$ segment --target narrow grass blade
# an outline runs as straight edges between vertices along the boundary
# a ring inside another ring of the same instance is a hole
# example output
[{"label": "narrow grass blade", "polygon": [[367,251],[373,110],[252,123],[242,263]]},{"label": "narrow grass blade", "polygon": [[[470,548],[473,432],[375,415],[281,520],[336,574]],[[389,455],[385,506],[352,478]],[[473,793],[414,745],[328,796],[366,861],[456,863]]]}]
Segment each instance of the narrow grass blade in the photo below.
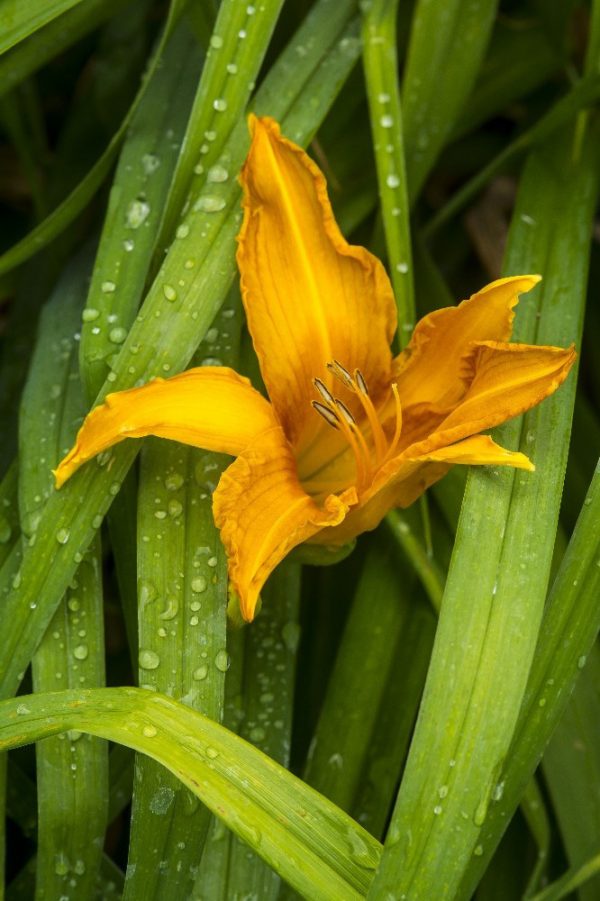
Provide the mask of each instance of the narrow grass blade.
[{"label": "narrow grass blade", "polygon": [[0,484],[0,567],[3,564],[11,549],[19,538],[20,532],[18,505],[18,466],[16,461],[10,466]]},{"label": "narrow grass blade", "polygon": [[[244,641],[242,691],[239,734],[272,759],[284,766],[288,767],[292,734],[292,724],[297,646],[300,638],[298,620],[300,585],[300,566],[284,561],[270,577],[263,593],[263,605],[261,613],[251,629],[245,630]],[[230,897],[243,897],[246,893],[265,901],[275,901],[279,893],[280,879],[276,872],[255,853],[249,853],[247,845],[232,835],[230,845],[227,890]]]},{"label": "narrow grass blade", "polygon": [[464,876],[461,897],[467,897],[477,883],[482,871],[540,758],[567,705],[572,690],[600,629],[597,599],[600,588],[600,547],[597,524],[600,513],[600,463],[593,478],[575,530],[552,587],[527,687],[527,693],[521,710],[506,769],[505,787],[500,800],[491,807],[482,837],[485,842],[485,851],[481,859],[473,861]]},{"label": "narrow grass blade", "polygon": [[513,104],[529,96],[538,88],[552,78],[566,62],[566,48],[558,47],[539,26],[539,22],[534,19],[523,21],[516,28],[514,23],[498,17],[492,35],[489,48],[482,64],[479,77],[470,96],[459,117],[452,133],[453,140],[473,130],[483,123],[510,109]]},{"label": "narrow grass blade", "polygon": [[0,96],[18,85],[25,79],[102,23],[122,7],[122,0],[87,0],[84,4],[78,3],[67,12],[47,24],[0,56]]},{"label": "narrow grass blade", "polygon": [[412,593],[406,614],[406,619],[397,642],[391,666],[364,763],[363,774],[352,812],[356,820],[377,838],[382,838],[385,832],[404,765],[426,678],[436,626],[436,619],[424,598]]},{"label": "narrow grass blade", "polygon": [[14,0],[4,0],[0,9],[0,55],[4,52],[76,5],[81,0],[29,0],[25,3]]},{"label": "narrow grass blade", "polygon": [[[575,889],[585,886],[588,881],[594,877],[600,875],[600,854],[597,854],[587,861],[585,864],[572,868],[559,879],[534,896],[531,901],[558,901],[571,895]],[[597,897],[597,893],[590,897]]]},{"label": "narrow grass blade", "polygon": [[[141,686],[166,693],[218,721],[222,718],[225,676],[229,663],[226,645],[227,577],[225,555],[212,517],[212,493],[228,458],[157,440],[148,443],[142,455],[138,516],[139,681]],[[177,899],[190,893],[201,857],[211,814],[170,774],[148,758],[141,757],[137,760],[125,898]],[[221,353],[225,365],[235,364],[241,321],[239,297],[232,296],[231,303],[222,309],[199,352],[197,363],[210,354]],[[149,857],[148,847],[157,851]],[[169,862],[158,867],[158,861]]]},{"label": "narrow grass blade", "polygon": [[[544,754],[542,766],[554,810],[570,864],[574,868],[580,867],[600,844],[600,799],[597,787],[600,781],[600,746],[597,734],[597,725],[600,708],[598,689],[600,674],[600,652],[596,644],[590,651],[567,708]],[[600,891],[600,879],[593,879],[579,891],[580,901],[594,901]]]},{"label": "narrow grass blade", "polygon": [[181,150],[168,204],[163,214],[158,254],[169,245],[187,199],[194,203],[204,183],[214,184],[227,178],[227,169],[222,165],[215,167],[226,140],[242,115],[254,88],[283,0],[267,0],[259,5],[244,4],[234,0],[222,0],[210,40],[206,61],[196,93],[186,135]]},{"label": "narrow grass blade", "polygon": [[[79,321],[89,268],[90,251],[77,258],[63,276],[52,301],[46,306],[41,317],[39,336],[23,398],[20,421],[19,489],[23,534],[30,537],[51,487],[50,465],[55,465],[72,439],[84,404],[77,369],[77,346],[74,337]],[[38,831],[36,879],[40,894],[57,897],[73,886],[85,897],[94,886],[100,865],[107,813],[107,748],[103,742],[72,732],[37,746]],[[85,556],[33,659],[33,682],[35,690],[48,691],[71,687],[92,687],[104,684],[104,651],[99,543]],[[58,532],[57,541],[68,540],[68,534]]]},{"label": "narrow grass blade", "polygon": [[403,85],[402,101],[404,122],[406,163],[409,197],[414,201],[456,121],[472,89],[486,48],[497,7],[497,0],[483,0],[474,4],[453,0],[419,0],[414,14]]},{"label": "narrow grass blade", "polygon": [[396,510],[392,510],[386,517],[386,522],[391,532],[412,565],[428,596],[435,611],[439,613],[444,589],[444,575],[435,560],[430,556],[412,527],[409,516]]},{"label": "narrow grass blade", "polygon": [[[474,857],[483,856],[487,816],[504,792],[506,762],[537,639],[550,570],[568,442],[575,385],[573,377],[560,393],[502,429],[501,444],[521,447],[539,464],[536,475],[470,471],[422,708],[381,865],[370,890],[371,898],[388,890],[424,897],[440,891],[456,898],[469,897],[458,892],[465,871]],[[506,272],[542,271],[546,280],[537,300],[526,301],[517,320],[516,340],[563,345],[580,339],[585,292],[590,228],[598,185],[594,135],[590,133],[583,147],[568,134],[529,162],[514,216],[506,265]],[[560,203],[568,230],[557,233],[552,226],[552,209]]]},{"label": "narrow grass blade", "polygon": [[398,333],[401,348],[407,344],[415,323],[415,309],[408,198],[404,155],[402,114],[398,78],[398,63],[396,41],[396,24],[398,0],[375,0],[366,6],[363,21],[363,57],[382,214],[386,240],[388,262],[398,310]]},{"label": "narrow grass blade", "polygon": [[106,149],[84,178],[60,205],[24,238],[3,254],[0,258],[0,274],[4,274],[26,261],[51,242],[67,228],[83,210],[98,190],[112,167],[117,152],[130,124],[132,117],[144,94],[146,86],[159,65],[165,45],[171,33],[180,11],[181,0],[173,0],[163,34],[148,68],[146,76],[130,109]]},{"label": "narrow grass blade", "polygon": [[0,750],[6,750],[72,729],[93,734],[133,747],[165,765],[300,893],[315,899],[356,899],[363,897],[379,857],[380,844],[343,812],[242,739],[207,718],[169,698],[139,689],[119,688],[31,695],[0,703]]},{"label": "narrow grass blade", "polygon": [[551,828],[545,799],[534,776],[529,782],[523,794],[520,807],[537,847],[537,859],[528,881],[524,895],[525,899],[535,892],[548,867],[551,841]]},{"label": "narrow grass blade", "polygon": [[304,777],[309,784],[346,810],[350,810],[359,790],[366,760],[385,688],[394,663],[398,640],[408,614],[409,598],[399,583],[391,551],[372,542],[344,631],[321,711],[318,724],[312,740]]},{"label": "narrow grass blade", "polygon": [[161,64],[153,74],[132,117],[116,170],[83,317],[80,354],[81,368],[88,402],[92,402],[110,371],[109,364],[118,352],[135,316],[142,297],[160,224],[161,211],[165,205],[193,99],[193,91],[201,70],[202,56],[185,22],[176,29],[164,52]]}]

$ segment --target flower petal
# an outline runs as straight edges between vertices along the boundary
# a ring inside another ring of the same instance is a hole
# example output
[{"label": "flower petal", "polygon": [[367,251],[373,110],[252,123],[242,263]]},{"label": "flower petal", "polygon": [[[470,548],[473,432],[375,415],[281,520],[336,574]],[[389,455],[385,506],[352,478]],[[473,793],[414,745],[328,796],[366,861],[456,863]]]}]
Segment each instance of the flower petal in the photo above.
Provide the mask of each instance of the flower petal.
[{"label": "flower petal", "polygon": [[242,293],[248,321],[266,386],[289,440],[305,448],[319,430],[328,428],[309,405],[315,394],[312,379],[319,376],[331,388],[332,378],[325,368],[327,362],[337,358],[349,371],[360,369],[373,395],[389,383],[391,364],[390,344],[396,325],[395,305],[389,280],[381,263],[364,248],[348,245],[335,224],[322,173],[302,149],[280,135],[279,127],[272,119],[250,117],[252,144],[241,178],[244,194],[244,220],[239,238],[237,258],[241,273]]},{"label": "flower petal", "polygon": [[176,440],[189,445],[231,454],[239,454],[257,435],[278,425],[272,405],[250,385],[249,381],[228,368],[207,366],[189,370],[168,380],[156,379],[141,387],[108,395],[104,403],[91,411],[78,433],[75,444],[54,472],[57,489],[87,460],[126,438],[138,438],[149,435]]},{"label": "flower petal", "polygon": [[404,407],[420,404],[433,404],[439,409],[450,409],[464,394],[470,370],[465,368],[464,358],[473,343],[487,340],[505,342],[511,337],[514,309],[521,293],[531,290],[541,280],[539,275],[527,275],[500,279],[490,284],[457,306],[436,310],[419,321],[408,346],[394,362],[398,387]]},{"label": "flower petal", "polygon": [[491,428],[528,410],[553,393],[566,378],[576,358],[574,347],[566,348],[520,344],[504,344],[497,342],[476,342],[466,362],[475,374],[464,398],[427,439],[406,449],[406,455],[423,454],[456,442],[463,438]]},{"label": "flower petal", "polygon": [[332,545],[345,543],[362,532],[375,528],[391,508],[409,506],[429,487],[445,475],[453,464],[476,465],[510,466],[531,471],[535,468],[527,456],[519,452],[512,452],[498,445],[488,436],[476,435],[454,444],[423,454],[412,456],[404,453],[388,463],[379,473],[370,491],[365,494],[360,504],[354,507],[340,525],[323,535],[317,535],[311,540],[316,543],[322,541]]},{"label": "flower petal", "polygon": [[320,507],[306,493],[298,480],[295,462],[290,446],[282,429],[278,427],[262,435],[239,456],[224,472],[213,497],[214,516],[228,555],[230,579],[239,597],[242,616],[247,621],[252,621],[260,591],[269,574],[291,549],[319,531],[340,523],[356,498],[352,488],[340,496],[330,495]]}]

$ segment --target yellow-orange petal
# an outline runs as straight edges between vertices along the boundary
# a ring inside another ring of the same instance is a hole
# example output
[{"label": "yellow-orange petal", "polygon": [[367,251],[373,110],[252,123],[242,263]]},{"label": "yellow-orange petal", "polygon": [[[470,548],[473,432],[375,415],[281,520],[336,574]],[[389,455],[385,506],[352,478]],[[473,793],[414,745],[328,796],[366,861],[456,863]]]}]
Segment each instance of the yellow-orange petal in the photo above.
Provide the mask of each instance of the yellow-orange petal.
[{"label": "yellow-orange petal", "polygon": [[274,410],[265,398],[250,385],[249,381],[227,367],[206,367],[192,369],[166,380],[156,379],[141,387],[108,395],[104,403],[90,412],[78,433],[74,446],[54,472],[57,489],[87,460],[126,438],[138,438],[150,435],[176,440],[189,445],[235,455],[240,453],[257,435],[277,425]]},{"label": "yellow-orange petal", "polygon": [[340,496],[330,495],[320,507],[305,492],[298,479],[293,453],[282,429],[278,427],[260,436],[224,471],[213,497],[213,511],[228,557],[229,577],[239,598],[242,616],[247,621],[252,621],[260,591],[269,574],[291,549],[319,531],[339,524],[356,498],[353,488]]},{"label": "yellow-orange petal", "polygon": [[406,507],[413,503],[423,492],[446,474],[452,465],[478,465],[509,466],[530,471],[536,469],[526,455],[508,450],[495,443],[488,435],[474,435],[455,444],[424,453],[405,452],[389,462],[380,470],[370,490],[365,494],[340,525],[322,536],[318,534],[311,540],[315,543],[326,539],[329,544],[343,544],[362,532],[375,528],[391,508]]},{"label": "yellow-orange petal", "polygon": [[429,437],[406,449],[407,454],[424,454],[456,442],[466,437],[491,428],[527,411],[553,393],[566,378],[576,358],[574,347],[564,348],[518,344],[505,344],[490,341],[475,343],[467,362],[474,374],[464,398],[448,416],[440,422]]},{"label": "yellow-orange petal", "polygon": [[316,396],[312,380],[317,376],[332,388],[332,377],[325,367],[327,362],[337,358],[350,372],[360,369],[373,395],[390,382],[391,355],[389,346],[396,326],[395,306],[389,280],[380,261],[363,248],[349,245],[340,233],[332,213],[322,173],[302,149],[280,135],[279,126],[272,119],[250,117],[252,145],[240,178],[244,193],[244,219],[239,238],[237,258],[241,274],[242,294],[252,337],[267,389],[288,437],[300,451],[311,443],[317,432],[329,429],[309,404]]},{"label": "yellow-orange petal", "polygon": [[472,372],[465,359],[473,342],[490,341],[507,342],[511,335],[515,308],[520,294],[531,290],[541,279],[537,274],[504,278],[493,282],[455,307],[436,310],[419,321],[408,346],[394,362],[395,378],[404,407],[420,404],[432,404],[439,409],[449,409],[462,398]]}]

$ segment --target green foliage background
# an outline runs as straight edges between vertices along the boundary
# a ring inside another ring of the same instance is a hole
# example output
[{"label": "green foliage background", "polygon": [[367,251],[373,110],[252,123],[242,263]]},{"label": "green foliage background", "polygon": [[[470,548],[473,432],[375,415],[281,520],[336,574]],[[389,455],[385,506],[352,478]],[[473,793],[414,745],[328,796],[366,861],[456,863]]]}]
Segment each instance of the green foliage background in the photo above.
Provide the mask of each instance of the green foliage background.
[{"label": "green foliage background", "polygon": [[[0,0],[0,612],[0,726],[3,871],[6,899],[124,899],[131,901],[323,899],[535,901],[600,897],[600,555],[598,234],[594,222],[599,187],[600,3],[574,0],[407,0],[223,1]],[[519,306],[514,340],[579,347],[579,370],[551,400],[499,429],[503,445],[528,453],[537,472],[455,469],[412,509],[394,512],[343,561],[317,569],[290,557],[269,580],[257,622],[243,630],[227,624],[226,559],[212,520],[211,497],[226,458],[162,441],[127,442],[85,467],[58,493],[50,471],[68,448],[86,410],[110,392],[210,360],[258,376],[238,294],[233,250],[241,216],[237,173],[248,149],[247,111],[276,117],[286,135],[307,147],[326,174],[343,233],[382,256],[393,280],[399,316],[398,346],[406,344],[418,315],[457,301],[499,275],[539,272],[545,279]]]}]

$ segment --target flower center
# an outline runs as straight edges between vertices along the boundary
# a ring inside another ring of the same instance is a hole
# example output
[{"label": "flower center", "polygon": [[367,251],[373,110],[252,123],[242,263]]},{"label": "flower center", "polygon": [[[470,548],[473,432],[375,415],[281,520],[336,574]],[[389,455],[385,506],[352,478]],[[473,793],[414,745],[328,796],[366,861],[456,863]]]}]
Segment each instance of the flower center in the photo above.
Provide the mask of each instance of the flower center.
[{"label": "flower center", "polygon": [[347,441],[354,455],[356,467],[357,488],[359,492],[371,483],[376,470],[393,456],[396,451],[402,430],[402,412],[396,383],[391,385],[395,407],[395,426],[391,440],[386,436],[377,411],[371,399],[366,381],[360,370],[355,369],[353,376],[338,361],[334,360],[326,364],[328,371],[357,398],[360,405],[360,420],[356,417],[341,399],[333,395],[321,379],[315,378],[313,383],[320,396],[320,400],[312,400],[312,406],[332,428],[339,430]]}]

